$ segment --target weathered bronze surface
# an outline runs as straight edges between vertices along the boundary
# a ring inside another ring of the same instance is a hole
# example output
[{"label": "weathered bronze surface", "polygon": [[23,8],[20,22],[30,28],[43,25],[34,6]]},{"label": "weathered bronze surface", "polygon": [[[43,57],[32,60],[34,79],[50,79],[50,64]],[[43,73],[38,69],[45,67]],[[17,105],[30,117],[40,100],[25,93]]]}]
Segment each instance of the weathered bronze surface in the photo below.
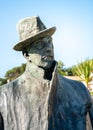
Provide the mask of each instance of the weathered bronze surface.
[{"label": "weathered bronze surface", "polygon": [[47,36],[43,38],[41,38],[32,43],[28,45],[23,48],[22,49],[23,54],[27,61],[26,68],[25,72],[19,77],[16,79],[0,87],[0,130],[93,130],[93,106],[92,102],[91,97],[86,87],[80,82],[67,79],[57,74],[57,63],[54,59],[53,45],[52,42],[51,36]]}]

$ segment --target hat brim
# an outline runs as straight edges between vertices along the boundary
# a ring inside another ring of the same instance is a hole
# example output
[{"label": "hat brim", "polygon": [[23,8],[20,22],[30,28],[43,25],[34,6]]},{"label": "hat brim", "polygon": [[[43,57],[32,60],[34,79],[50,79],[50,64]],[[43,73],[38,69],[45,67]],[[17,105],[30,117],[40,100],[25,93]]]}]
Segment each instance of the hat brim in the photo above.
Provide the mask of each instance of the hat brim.
[{"label": "hat brim", "polygon": [[13,49],[17,51],[22,51],[23,49],[24,48],[32,43],[36,40],[42,37],[49,36],[54,35],[52,34],[56,31],[56,27],[51,27],[53,28],[46,29],[42,31],[41,31],[35,35],[26,39],[22,41],[21,41],[14,46]]}]

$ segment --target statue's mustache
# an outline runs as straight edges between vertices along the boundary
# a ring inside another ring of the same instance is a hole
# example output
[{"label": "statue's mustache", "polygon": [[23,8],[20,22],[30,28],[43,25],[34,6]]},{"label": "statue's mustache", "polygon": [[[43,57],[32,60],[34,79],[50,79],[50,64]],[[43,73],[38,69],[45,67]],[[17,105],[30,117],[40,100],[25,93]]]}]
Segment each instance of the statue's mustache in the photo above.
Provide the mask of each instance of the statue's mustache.
[{"label": "statue's mustache", "polygon": [[42,56],[42,60],[49,60],[53,59],[53,56],[51,55],[44,55],[46,56]]}]

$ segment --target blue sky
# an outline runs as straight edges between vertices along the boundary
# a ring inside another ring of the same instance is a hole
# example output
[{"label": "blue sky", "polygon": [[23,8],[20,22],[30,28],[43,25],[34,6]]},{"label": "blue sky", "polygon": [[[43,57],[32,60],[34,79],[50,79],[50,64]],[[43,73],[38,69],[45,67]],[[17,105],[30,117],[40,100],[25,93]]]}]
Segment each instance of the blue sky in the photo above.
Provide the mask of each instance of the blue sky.
[{"label": "blue sky", "polygon": [[25,63],[26,62],[21,52],[17,52],[12,49],[15,44],[19,42],[19,38],[18,33],[16,27],[16,25],[20,19],[27,17],[35,16],[39,16],[47,27],[48,28],[54,26],[56,26],[57,30],[53,36],[54,49],[55,53],[55,58],[57,61],[61,60],[65,65],[65,67],[69,67],[76,64],[80,61],[84,60],[87,58],[93,58],[93,0],[46,0],[48,1],[40,0],[14,0],[16,1],[8,0],[1,0],[0,3],[0,32],[1,30],[0,37],[0,53],[1,51],[0,60],[0,77],[4,77],[6,71],[14,67],[19,66],[23,63]]}]

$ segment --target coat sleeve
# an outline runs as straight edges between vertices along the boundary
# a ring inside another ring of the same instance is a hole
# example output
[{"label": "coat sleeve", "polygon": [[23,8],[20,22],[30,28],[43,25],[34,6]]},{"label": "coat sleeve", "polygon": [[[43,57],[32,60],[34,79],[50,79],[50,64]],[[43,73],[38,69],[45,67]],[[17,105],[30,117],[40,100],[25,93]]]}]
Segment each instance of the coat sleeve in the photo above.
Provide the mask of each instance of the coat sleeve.
[{"label": "coat sleeve", "polygon": [[4,120],[2,115],[2,111],[3,107],[2,108],[3,103],[2,92],[2,87],[0,87],[0,130],[4,130]]},{"label": "coat sleeve", "polygon": [[0,130],[4,130],[4,123],[3,118],[0,112]]},{"label": "coat sleeve", "polygon": [[93,100],[92,98],[92,103],[91,107],[89,111],[90,118],[92,126],[92,130],[93,128]]}]

